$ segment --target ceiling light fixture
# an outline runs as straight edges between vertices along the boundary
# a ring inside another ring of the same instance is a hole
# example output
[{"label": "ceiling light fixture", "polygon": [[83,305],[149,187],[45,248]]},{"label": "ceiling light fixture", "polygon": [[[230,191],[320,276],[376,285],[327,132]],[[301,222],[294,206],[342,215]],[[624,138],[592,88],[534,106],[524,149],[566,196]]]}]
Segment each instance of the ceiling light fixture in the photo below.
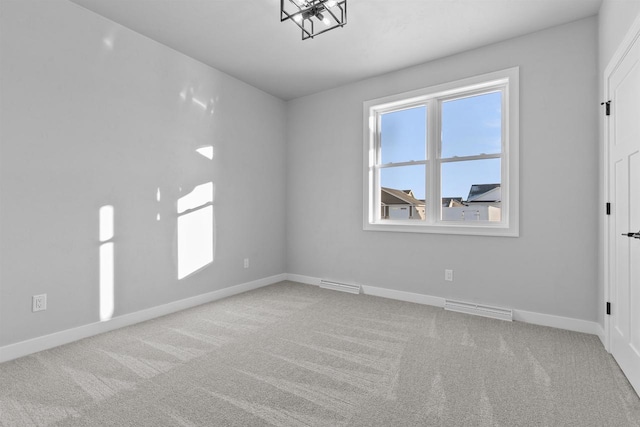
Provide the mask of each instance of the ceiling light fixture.
[{"label": "ceiling light fixture", "polygon": [[[347,0],[338,1],[336,0],[281,0],[281,22],[291,19],[302,31],[302,40],[313,38],[318,35],[336,28],[345,26],[347,22]],[[326,27],[317,26],[314,17],[319,21],[323,23]]]}]

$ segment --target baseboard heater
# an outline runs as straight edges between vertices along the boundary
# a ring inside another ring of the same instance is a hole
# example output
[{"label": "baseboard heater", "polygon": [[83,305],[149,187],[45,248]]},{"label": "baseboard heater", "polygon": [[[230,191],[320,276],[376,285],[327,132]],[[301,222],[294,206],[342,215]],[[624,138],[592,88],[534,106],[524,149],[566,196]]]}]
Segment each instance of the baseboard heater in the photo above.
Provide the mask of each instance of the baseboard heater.
[{"label": "baseboard heater", "polygon": [[320,280],[320,288],[322,288],[340,291],[356,294],[360,294],[360,285],[348,284],[330,281],[324,280]]},{"label": "baseboard heater", "polygon": [[453,300],[446,299],[444,306],[445,310],[453,311],[486,317],[508,321],[513,321],[513,313],[511,309],[490,306]]}]

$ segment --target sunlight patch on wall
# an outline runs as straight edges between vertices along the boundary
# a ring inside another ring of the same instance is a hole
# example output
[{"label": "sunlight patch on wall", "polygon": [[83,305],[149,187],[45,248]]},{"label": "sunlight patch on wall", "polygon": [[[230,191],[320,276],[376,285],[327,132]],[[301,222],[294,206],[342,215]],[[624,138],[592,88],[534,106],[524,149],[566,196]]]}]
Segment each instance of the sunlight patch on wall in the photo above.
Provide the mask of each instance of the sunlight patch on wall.
[{"label": "sunlight patch on wall", "polygon": [[109,52],[114,50],[116,39],[118,34],[118,30],[115,26],[108,31],[102,39],[102,44],[105,52]]},{"label": "sunlight patch on wall", "polygon": [[185,101],[186,101],[187,97],[192,97],[193,95],[193,89],[191,88],[184,88],[180,93],[179,95],[182,100]]},{"label": "sunlight patch on wall", "polygon": [[108,37],[103,38],[103,44],[107,50],[113,50],[114,46],[114,38],[110,36]]},{"label": "sunlight patch on wall", "polygon": [[215,105],[219,98],[220,97],[213,98],[209,97],[207,101],[206,95],[201,92],[196,97],[196,91],[193,86],[188,84],[180,91],[179,96],[183,104],[190,104],[213,116],[215,112]]},{"label": "sunlight patch on wall", "polygon": [[205,267],[213,262],[215,256],[214,251],[214,233],[215,223],[213,207],[214,193],[214,187],[212,181],[195,187],[191,192],[178,200],[177,207],[178,218],[177,223],[178,235],[177,239],[178,259],[178,279],[182,279]]},{"label": "sunlight patch on wall", "polygon": [[208,106],[206,102],[200,100],[194,97],[192,100],[193,104],[203,109],[203,110],[207,110]]},{"label": "sunlight patch on wall", "polygon": [[99,310],[100,320],[103,321],[111,319],[114,312],[114,244],[113,240],[114,236],[114,207],[110,205],[104,205],[99,210],[99,239],[101,243],[99,251]]},{"label": "sunlight patch on wall", "polygon": [[198,148],[196,151],[201,155],[205,157],[210,160],[214,159],[213,158],[214,154],[213,146],[203,146],[205,147]]},{"label": "sunlight patch on wall", "polygon": [[[156,200],[158,203],[158,204],[160,203],[162,198],[161,193],[161,191],[159,187],[157,187],[156,196]],[[156,221],[160,221],[161,219],[161,215],[159,211],[158,210],[156,217]],[[160,205],[158,205],[158,209],[160,209]]]}]

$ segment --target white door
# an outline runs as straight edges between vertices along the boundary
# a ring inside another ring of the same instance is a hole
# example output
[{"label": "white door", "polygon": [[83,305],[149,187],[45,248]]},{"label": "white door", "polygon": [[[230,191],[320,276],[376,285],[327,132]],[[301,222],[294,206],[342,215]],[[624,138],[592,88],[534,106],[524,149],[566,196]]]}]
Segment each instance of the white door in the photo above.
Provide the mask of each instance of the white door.
[{"label": "white door", "polygon": [[611,306],[611,317],[609,321],[610,350],[636,391],[640,394],[640,41],[636,38],[627,52],[608,77],[608,90],[611,101],[611,115],[609,119],[608,148],[609,194],[611,205],[611,216],[609,222],[609,291]]}]

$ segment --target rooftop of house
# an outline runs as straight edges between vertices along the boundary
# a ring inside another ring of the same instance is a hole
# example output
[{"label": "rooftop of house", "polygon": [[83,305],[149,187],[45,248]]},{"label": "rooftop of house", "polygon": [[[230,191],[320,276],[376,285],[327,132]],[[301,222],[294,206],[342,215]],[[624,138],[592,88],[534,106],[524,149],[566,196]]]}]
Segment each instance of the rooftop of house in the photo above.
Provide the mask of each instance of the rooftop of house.
[{"label": "rooftop of house", "polygon": [[485,202],[488,201],[501,201],[500,183],[495,184],[473,184],[470,189],[466,202],[470,202],[481,201]]},{"label": "rooftop of house", "polygon": [[[495,184],[475,184],[471,186],[467,199],[465,200],[461,197],[442,197],[441,202],[443,207],[457,207],[464,206],[468,203],[491,202],[501,202],[501,183]],[[419,206],[424,206],[425,201],[415,198],[413,191],[409,189],[405,190],[394,189],[386,187],[381,187],[381,203],[384,205],[398,205],[405,204]]]},{"label": "rooftop of house", "polygon": [[395,205],[402,204],[419,205],[423,206],[425,202],[415,198],[412,190],[399,190],[385,187],[381,187],[381,203],[384,205]]},{"label": "rooftop of house", "polygon": [[450,207],[463,206],[463,204],[462,197],[442,197],[441,202],[442,200],[442,207]]}]

